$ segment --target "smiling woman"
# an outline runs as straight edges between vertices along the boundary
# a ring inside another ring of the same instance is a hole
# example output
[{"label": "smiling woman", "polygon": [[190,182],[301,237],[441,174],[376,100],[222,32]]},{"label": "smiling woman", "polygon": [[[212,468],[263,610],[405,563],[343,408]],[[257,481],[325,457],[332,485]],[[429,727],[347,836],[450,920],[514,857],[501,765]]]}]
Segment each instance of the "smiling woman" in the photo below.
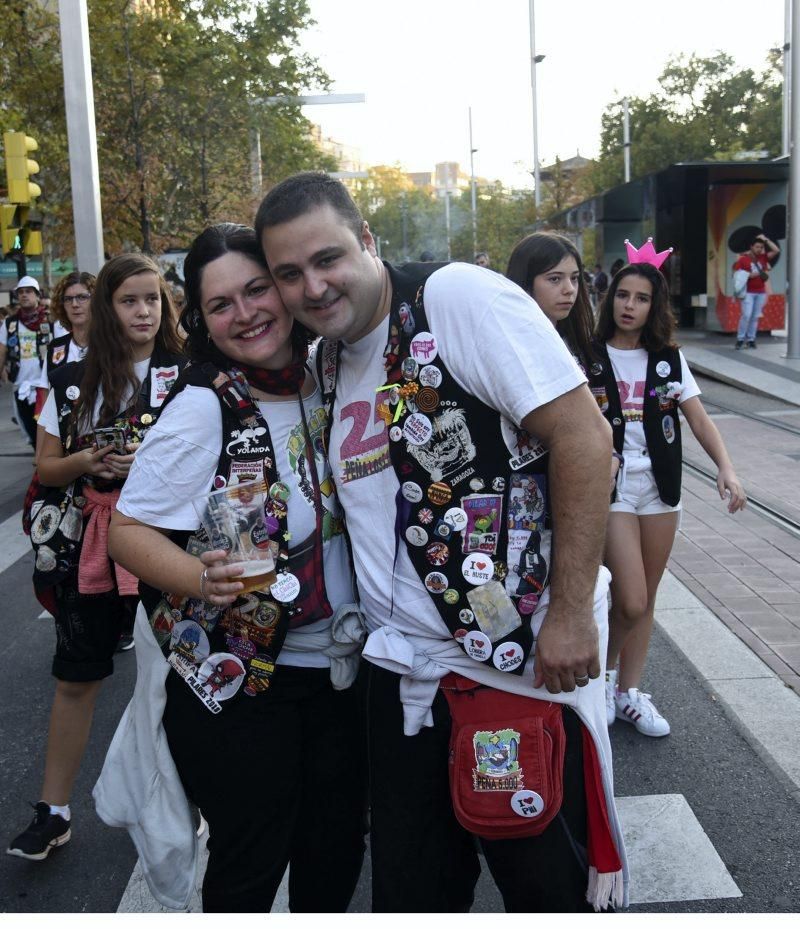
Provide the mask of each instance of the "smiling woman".
[{"label": "smiling woman", "polygon": [[[177,382],[156,429],[139,454],[111,526],[113,556],[143,580],[135,635],[143,681],[115,741],[95,792],[101,817],[113,824],[127,823],[154,895],[171,906],[193,892],[194,835],[184,797],[199,806],[214,838],[202,887],[205,912],[268,912],[287,865],[291,865],[290,910],[344,912],[356,885],[363,853],[363,769],[354,684],[362,628],[354,597],[341,515],[323,449],[326,420],[319,389],[306,362],[310,337],[289,315],[271,278],[253,229],[225,223],[205,230],[194,242],[185,261],[186,303],[181,319],[192,363]],[[198,517],[214,490],[248,511],[211,538]],[[244,586],[245,566],[228,555],[235,546],[277,566],[258,590]],[[148,801],[153,765],[159,769],[165,803]],[[187,862],[186,868],[159,868],[165,858]],[[175,819],[164,823],[160,811],[173,807]],[[291,764],[276,763],[276,745]],[[329,799],[321,805],[308,800],[320,793]],[[155,707],[158,732],[149,725]],[[258,772],[250,783],[241,772]]]}]

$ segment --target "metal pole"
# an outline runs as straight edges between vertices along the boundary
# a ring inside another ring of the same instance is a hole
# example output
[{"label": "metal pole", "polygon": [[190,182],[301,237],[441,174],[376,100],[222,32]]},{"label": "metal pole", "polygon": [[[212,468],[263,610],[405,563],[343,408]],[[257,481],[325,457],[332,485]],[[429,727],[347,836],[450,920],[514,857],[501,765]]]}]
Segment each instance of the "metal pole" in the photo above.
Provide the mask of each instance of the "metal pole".
[{"label": "metal pole", "polygon": [[86,0],[59,0],[60,28],[73,211],[73,218],[78,266],[79,270],[97,274],[104,262],[103,238],[93,90]]},{"label": "metal pole", "polygon": [[[787,325],[788,331],[787,358],[800,359],[800,119],[792,119],[791,125],[790,176],[789,188],[788,269],[789,276]],[[793,48],[800,48],[800,0],[792,0],[791,18],[792,22],[791,43]],[[791,85],[791,98],[800,101],[800,68],[792,68]]]},{"label": "metal pole", "polygon": [[536,68],[537,64],[535,46],[535,23],[534,0],[529,0],[530,48],[531,70],[532,106],[533,130],[533,142],[534,194],[535,204],[538,209],[541,201],[538,149],[537,93],[536,78]]},{"label": "metal pole", "polygon": [[451,232],[450,209],[450,199],[449,176],[448,172],[448,185],[445,192],[445,216],[446,230],[447,252],[447,260],[451,261]]},{"label": "metal pole", "polygon": [[624,163],[624,179],[627,184],[631,178],[630,153],[631,144],[630,139],[629,107],[629,101],[627,97],[623,99],[623,141]]},{"label": "metal pole", "polygon": [[256,128],[250,130],[250,149],[251,171],[251,186],[252,192],[256,197],[261,197],[263,183],[261,155],[261,133],[260,129]]},{"label": "metal pole", "polygon": [[789,156],[791,135],[792,65],[791,43],[792,27],[792,0],[785,0],[785,34],[783,50],[783,83],[782,106],[782,155]]},{"label": "metal pole", "polygon": [[473,260],[477,250],[477,221],[476,198],[476,186],[474,168],[474,154],[476,150],[473,146],[472,124],[471,107],[469,107],[469,133],[470,155],[471,193],[471,206],[472,228],[473,250]]},{"label": "metal pole", "polygon": [[407,196],[405,190],[401,194],[402,229],[402,239],[403,257],[404,261],[408,261],[407,228]]}]

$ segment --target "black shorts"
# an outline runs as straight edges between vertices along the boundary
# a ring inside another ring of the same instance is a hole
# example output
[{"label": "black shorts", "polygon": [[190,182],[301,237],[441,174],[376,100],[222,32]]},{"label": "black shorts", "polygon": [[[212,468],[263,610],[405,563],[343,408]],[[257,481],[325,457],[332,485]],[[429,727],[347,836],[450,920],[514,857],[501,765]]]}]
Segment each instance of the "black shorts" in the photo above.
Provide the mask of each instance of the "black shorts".
[{"label": "black shorts", "polygon": [[113,656],[122,633],[130,630],[138,601],[137,596],[120,596],[116,590],[96,595],[83,595],[78,592],[77,577],[73,575],[55,587],[56,607],[55,619],[56,637],[56,649],[52,667],[53,676],[59,680],[74,682],[87,682],[101,680],[113,673]]}]

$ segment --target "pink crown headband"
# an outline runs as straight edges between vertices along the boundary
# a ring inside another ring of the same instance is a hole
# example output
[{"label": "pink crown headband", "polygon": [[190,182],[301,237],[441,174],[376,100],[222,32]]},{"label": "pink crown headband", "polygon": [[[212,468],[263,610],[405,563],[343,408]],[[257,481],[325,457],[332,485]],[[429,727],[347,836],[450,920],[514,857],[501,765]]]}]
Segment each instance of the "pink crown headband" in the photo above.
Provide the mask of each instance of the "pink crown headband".
[{"label": "pink crown headband", "polygon": [[629,263],[648,263],[658,269],[670,255],[674,249],[671,247],[661,253],[656,253],[652,243],[653,239],[649,237],[646,243],[638,249],[627,239],[624,240],[627,252]]}]

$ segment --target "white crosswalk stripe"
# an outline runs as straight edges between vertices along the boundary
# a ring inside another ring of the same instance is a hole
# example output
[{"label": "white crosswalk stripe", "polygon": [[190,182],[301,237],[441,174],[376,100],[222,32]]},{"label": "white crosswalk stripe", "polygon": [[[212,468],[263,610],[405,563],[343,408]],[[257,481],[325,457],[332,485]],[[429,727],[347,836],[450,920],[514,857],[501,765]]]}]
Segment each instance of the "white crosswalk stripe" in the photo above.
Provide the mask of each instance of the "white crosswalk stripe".
[{"label": "white crosswalk stripe", "polygon": [[[679,902],[741,897],[742,893],[734,881],[684,796],[679,794],[669,794],[617,798],[617,805],[624,833],[631,877],[630,905]],[[138,861],[117,911],[123,913],[174,912],[159,905],[150,894],[140,868]],[[204,841],[201,846],[195,893],[186,912],[201,912],[200,888],[207,858]],[[288,912],[288,870],[274,902],[272,912]]]},{"label": "white crosswalk stripe", "polygon": [[30,539],[24,534],[21,523],[22,511],[20,510],[0,523],[0,573],[4,572],[21,557],[31,551]]}]

